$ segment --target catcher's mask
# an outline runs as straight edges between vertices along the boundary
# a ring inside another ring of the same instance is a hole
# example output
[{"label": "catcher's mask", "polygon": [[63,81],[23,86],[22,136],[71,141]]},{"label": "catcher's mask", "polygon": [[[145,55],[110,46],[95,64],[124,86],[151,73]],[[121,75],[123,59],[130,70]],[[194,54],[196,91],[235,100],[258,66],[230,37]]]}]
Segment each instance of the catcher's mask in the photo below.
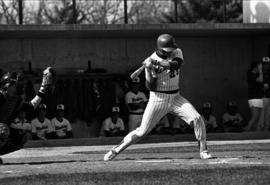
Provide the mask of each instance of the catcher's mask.
[{"label": "catcher's mask", "polygon": [[19,73],[13,72],[12,73],[8,72],[9,73],[4,74],[1,79],[0,82],[0,89],[5,92],[11,87],[15,87],[17,91],[17,94],[22,94],[24,90],[24,79],[23,75]]}]

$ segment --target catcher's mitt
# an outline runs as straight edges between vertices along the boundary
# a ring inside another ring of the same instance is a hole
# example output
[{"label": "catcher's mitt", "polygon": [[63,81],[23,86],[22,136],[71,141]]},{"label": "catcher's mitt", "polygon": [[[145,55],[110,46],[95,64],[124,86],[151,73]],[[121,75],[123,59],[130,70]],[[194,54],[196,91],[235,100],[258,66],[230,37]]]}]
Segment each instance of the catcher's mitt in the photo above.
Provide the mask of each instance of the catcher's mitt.
[{"label": "catcher's mitt", "polygon": [[52,67],[47,67],[43,72],[43,76],[41,86],[39,90],[40,93],[45,94],[49,92],[53,92],[55,86],[56,78],[56,74]]}]

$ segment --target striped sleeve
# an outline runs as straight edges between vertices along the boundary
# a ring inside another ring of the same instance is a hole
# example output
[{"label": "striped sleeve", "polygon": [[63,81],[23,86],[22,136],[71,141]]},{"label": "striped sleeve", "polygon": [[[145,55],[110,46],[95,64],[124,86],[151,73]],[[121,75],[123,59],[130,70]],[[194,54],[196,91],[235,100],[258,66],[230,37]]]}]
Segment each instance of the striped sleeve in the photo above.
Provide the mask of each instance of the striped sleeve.
[{"label": "striped sleeve", "polygon": [[172,58],[179,58],[183,60],[184,60],[183,54],[181,49],[179,48],[178,48],[175,50],[174,51],[172,54]]}]

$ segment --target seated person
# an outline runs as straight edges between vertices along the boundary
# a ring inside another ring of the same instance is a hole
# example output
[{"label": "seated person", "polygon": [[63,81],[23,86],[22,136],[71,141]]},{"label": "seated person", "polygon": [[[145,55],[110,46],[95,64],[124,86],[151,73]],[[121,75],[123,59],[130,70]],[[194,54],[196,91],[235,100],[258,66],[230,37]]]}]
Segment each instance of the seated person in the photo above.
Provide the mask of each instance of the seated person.
[{"label": "seated person", "polygon": [[125,133],[125,129],[123,120],[119,117],[120,109],[119,107],[113,107],[112,110],[111,116],[104,120],[102,129],[103,129],[104,134],[106,137],[123,136]]},{"label": "seated person", "polygon": [[190,125],[187,124],[181,119],[177,116],[173,116],[172,127],[175,133],[175,134],[179,134],[192,133],[194,132]]},{"label": "seated person", "polygon": [[208,132],[213,132],[217,131],[218,126],[216,122],[216,118],[211,114],[212,110],[212,107],[210,103],[208,102],[207,102],[203,104],[202,111],[202,116],[205,122],[206,130]]},{"label": "seated person", "polygon": [[224,131],[227,132],[242,132],[244,127],[243,123],[243,119],[240,113],[238,113],[238,108],[236,102],[232,101],[230,101],[227,106],[227,110],[223,115],[222,119]]},{"label": "seated person", "polygon": [[34,140],[45,140],[54,138],[54,135],[55,133],[50,121],[47,117],[46,119],[46,112],[47,106],[44,104],[40,104],[40,105],[37,110],[38,112],[38,116],[32,120],[31,124],[32,128],[32,136]]},{"label": "seated person", "polygon": [[17,116],[13,121],[10,126],[11,138],[22,146],[27,142],[27,141],[32,139],[31,129],[31,125],[29,121],[24,117],[26,117],[26,113],[24,109],[20,109],[17,114]]},{"label": "seated person", "polygon": [[128,120],[129,118],[128,125],[129,131],[135,130],[136,128],[140,126],[147,101],[148,101],[146,95],[141,91],[140,90],[140,78],[137,77],[132,80],[130,86],[131,84],[131,88],[130,91],[126,93],[125,98],[125,102],[127,106],[129,114]]},{"label": "seated person", "polygon": [[73,137],[72,128],[70,122],[65,118],[64,117],[64,109],[65,109],[63,104],[58,104],[56,107],[56,117],[51,120],[52,127],[54,128],[56,136],[54,136],[58,139],[72,138]]},{"label": "seated person", "polygon": [[163,135],[164,134],[168,134],[172,135],[176,133],[176,131],[172,128],[170,126],[169,120],[167,115],[165,115],[158,123],[153,130],[153,134]]}]

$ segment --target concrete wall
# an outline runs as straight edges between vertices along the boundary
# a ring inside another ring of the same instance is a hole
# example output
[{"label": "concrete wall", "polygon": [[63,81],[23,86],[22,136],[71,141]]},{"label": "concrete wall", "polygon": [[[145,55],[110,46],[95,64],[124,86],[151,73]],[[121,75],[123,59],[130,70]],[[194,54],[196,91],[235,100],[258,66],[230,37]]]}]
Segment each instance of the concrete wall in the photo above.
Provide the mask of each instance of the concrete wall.
[{"label": "concrete wall", "polygon": [[[247,99],[247,93],[246,72],[252,60],[267,55],[268,47],[270,40],[270,36],[266,34],[262,34],[258,31],[254,34],[241,34],[244,32],[235,33],[230,31],[223,34],[217,31],[204,33],[200,32],[196,33],[196,28],[192,28],[193,34],[179,33],[177,29],[170,31],[176,35],[176,39],[179,46],[183,50],[185,62],[181,75],[181,93],[186,97],[198,108],[205,101],[210,101],[213,105],[215,114],[219,118],[226,108],[227,101],[234,100],[238,102],[240,110],[246,118],[249,118]],[[165,31],[161,30],[152,34],[134,36],[134,31],[130,33],[133,37],[122,36],[120,35],[111,37],[98,35],[97,39],[93,34],[82,38],[74,36],[63,37],[59,36],[55,38],[50,36],[42,37],[37,36],[31,37],[30,32],[16,38],[11,38],[2,37],[0,41],[0,67],[6,70],[21,69],[27,70],[27,61],[32,61],[32,66],[34,70],[40,70],[49,65],[54,66],[59,73],[75,72],[78,68],[87,69],[87,61],[91,60],[92,64],[92,68],[104,68],[110,73],[124,73],[139,65],[144,58],[151,54],[155,47],[155,41],[157,33]]]}]

